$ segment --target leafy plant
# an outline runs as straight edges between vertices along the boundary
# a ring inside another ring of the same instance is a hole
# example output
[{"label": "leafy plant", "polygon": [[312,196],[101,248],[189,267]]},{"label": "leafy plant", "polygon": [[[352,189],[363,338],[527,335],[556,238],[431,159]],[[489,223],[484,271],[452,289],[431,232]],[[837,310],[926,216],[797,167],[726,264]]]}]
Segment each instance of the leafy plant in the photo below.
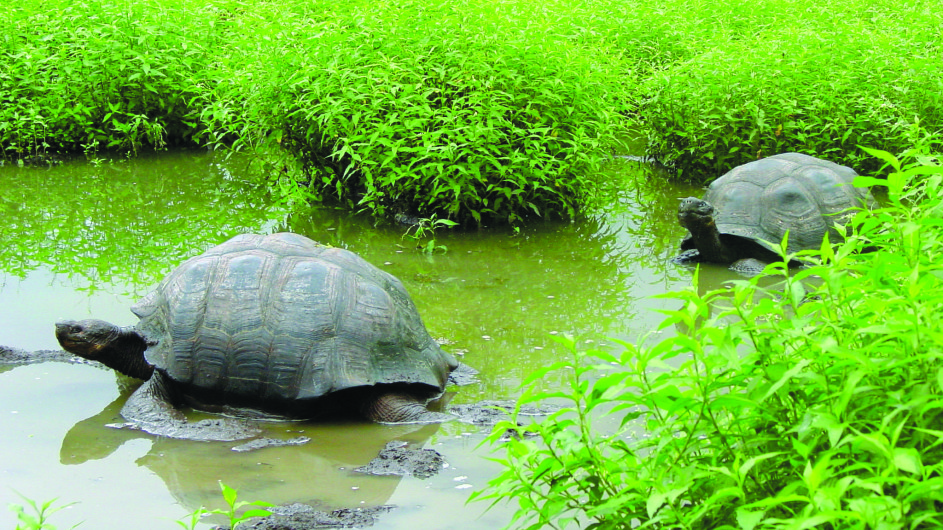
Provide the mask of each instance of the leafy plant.
[{"label": "leafy plant", "polygon": [[[679,301],[679,309],[667,310],[659,331],[674,327],[678,333],[659,340],[622,343],[622,351],[578,350],[573,339],[562,339],[573,357],[537,371],[527,380],[519,405],[546,398],[562,399],[569,405],[544,421],[519,429],[514,416],[489,438],[494,445],[507,430],[536,435],[512,437],[504,445],[503,472],[473,499],[515,500],[519,507],[512,525],[523,528],[559,528],[590,523],[590,528],[928,528],[943,524],[938,507],[942,501],[943,433],[938,424],[943,414],[943,323],[936,317],[943,308],[943,235],[938,228],[943,199],[943,166],[924,150],[908,150],[903,161],[883,151],[869,150],[889,168],[886,177],[862,178],[860,182],[888,187],[888,206],[852,219],[853,234],[840,246],[802,254],[818,265],[795,272],[778,264],[768,267],[765,276],[739,282],[734,288],[698,294],[696,287],[664,296]],[[539,378],[559,369],[568,375],[569,384],[558,392],[540,392]]]},{"label": "leafy plant", "polygon": [[144,148],[193,145],[200,129],[196,119],[194,103],[210,77],[212,58],[207,52],[219,34],[219,13],[207,7],[185,2],[144,1],[131,3],[107,0],[77,3],[55,0],[44,2],[28,0],[0,13],[0,22],[9,29],[0,43],[0,153],[3,158],[41,157],[56,153],[84,153],[91,156],[103,149],[135,153]]},{"label": "leafy plant", "polygon": [[[435,252],[447,252],[447,247],[443,245],[438,244],[435,235],[436,230],[443,227],[451,228],[457,225],[457,223],[448,219],[440,219],[434,215],[430,218],[426,218],[418,219],[416,223],[408,228],[402,238],[409,238],[417,243],[417,248],[426,254],[431,254]],[[427,238],[427,241],[422,241]]]},{"label": "leafy plant", "polygon": [[70,503],[58,506],[53,505],[58,499],[54,498],[41,504],[22,495],[17,493],[26,503],[32,509],[32,513],[28,513],[23,505],[11,504],[10,509],[17,515],[18,523],[15,530],[55,530],[56,527],[49,523],[48,519],[50,515],[74,504]]},{"label": "leafy plant", "polygon": [[203,516],[209,513],[203,505],[186,516],[181,520],[175,520],[176,523],[186,530],[195,530]]},{"label": "leafy plant", "polygon": [[[325,6],[307,3],[294,29],[299,36],[276,49],[261,50],[267,60],[253,61],[263,69],[259,78],[234,76],[220,87],[221,97],[207,118],[216,136],[238,135],[237,145],[277,146],[288,151],[302,167],[302,181],[319,196],[386,218],[401,210],[453,220],[461,224],[480,224],[493,221],[516,223],[529,216],[570,216],[594,195],[596,173],[625,128],[621,95],[628,95],[622,79],[623,65],[615,57],[563,39],[547,39],[557,24],[525,31],[529,22],[516,11],[529,3],[512,2],[509,10],[494,10],[492,3],[414,0],[405,2],[330,4],[331,17],[324,17]],[[252,30],[266,23],[261,17]]]},{"label": "leafy plant", "polygon": [[[943,114],[940,109],[943,68],[937,44],[939,16],[923,17],[927,2],[893,3],[870,10],[867,18],[847,15],[861,9],[860,1],[846,0],[804,10],[791,9],[789,2],[760,1],[738,16],[755,25],[755,33],[724,36],[697,55],[657,72],[639,86],[641,128],[648,140],[648,152],[679,171],[681,177],[692,182],[707,182],[733,167],[765,156],[790,151],[805,152],[868,172],[877,169],[876,160],[863,154],[856,145],[873,145],[889,151],[901,152],[926,132],[938,132],[943,126]],[[729,1],[721,9],[742,4],[738,1]],[[911,12],[914,16],[901,18],[903,12]]]},{"label": "leafy plant", "polygon": [[243,522],[254,517],[263,517],[271,515],[270,511],[260,508],[247,509],[240,513],[236,513],[243,507],[250,506],[271,507],[275,505],[267,502],[261,501],[248,502],[244,501],[237,501],[237,490],[226,485],[221,480],[219,482],[223,497],[228,506],[227,510],[217,509],[206,513],[227,515],[231,530],[235,530]]},{"label": "leafy plant", "polygon": [[519,0],[407,0],[400,2],[253,1],[219,0],[214,2],[97,0],[78,4],[64,0],[26,0],[0,14],[0,25],[9,29],[0,39],[0,158],[45,161],[60,153],[83,153],[93,161],[102,149],[130,153],[175,146],[241,149],[254,155],[259,177],[293,204],[327,200],[386,219],[404,211],[473,226],[507,222],[516,227],[533,218],[572,217],[599,197],[601,169],[628,136],[644,135],[648,151],[688,180],[704,182],[743,162],[783,151],[806,152],[867,171],[875,167],[855,146],[863,143],[894,151],[943,129],[943,69],[938,41],[941,12],[931,0],[863,6],[860,0],[839,0],[808,7],[793,0],[721,0],[703,5],[686,2]]}]

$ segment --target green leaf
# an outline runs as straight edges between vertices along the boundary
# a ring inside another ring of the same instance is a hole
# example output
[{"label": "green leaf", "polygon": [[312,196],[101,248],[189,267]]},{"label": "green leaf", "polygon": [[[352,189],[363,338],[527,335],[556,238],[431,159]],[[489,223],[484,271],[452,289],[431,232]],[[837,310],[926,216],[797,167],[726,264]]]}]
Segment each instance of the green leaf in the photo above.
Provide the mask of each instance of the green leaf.
[{"label": "green leaf", "polygon": [[736,512],[737,522],[741,530],[753,530],[763,519],[765,515],[765,511],[763,510],[755,511],[740,507]]},{"label": "green leaf", "polygon": [[901,163],[899,159],[888,152],[879,149],[864,147],[859,145],[858,147],[870,155],[883,160],[888,165],[899,171],[901,167]]},{"label": "green leaf", "polygon": [[923,466],[919,452],[915,449],[911,448],[904,448],[898,447],[893,449],[893,458],[894,464],[897,468],[912,474],[919,475],[923,473]]},{"label": "green leaf", "polygon": [[[243,520],[255,517],[266,517],[272,515],[272,511],[261,509],[251,509],[246,511],[241,515],[240,519]],[[252,503],[250,504],[257,505],[263,505],[259,502]],[[263,504],[266,506],[273,506],[275,505],[269,504]]]},{"label": "green leaf", "polygon": [[803,371],[806,367],[810,365],[812,361],[809,359],[803,359],[795,364],[795,366],[786,371],[766,392],[762,398],[757,401],[763,402],[773,395],[795,376]]},{"label": "green leaf", "polygon": [[218,481],[222,492],[223,497],[226,503],[231,506],[235,504],[237,496],[237,491],[225,484],[221,481]]}]

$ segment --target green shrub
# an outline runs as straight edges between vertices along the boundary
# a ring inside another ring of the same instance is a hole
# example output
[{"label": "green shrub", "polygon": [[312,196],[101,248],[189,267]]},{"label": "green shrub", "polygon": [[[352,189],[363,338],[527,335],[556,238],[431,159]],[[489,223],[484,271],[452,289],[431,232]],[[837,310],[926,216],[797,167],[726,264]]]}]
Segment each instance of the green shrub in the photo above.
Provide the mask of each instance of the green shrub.
[{"label": "green shrub", "polygon": [[641,87],[643,132],[648,138],[649,152],[677,169],[687,181],[707,182],[735,166],[776,153],[799,150],[868,172],[876,169],[872,159],[862,156],[856,145],[870,145],[898,153],[929,132],[943,130],[943,59],[939,42],[940,14],[930,11],[928,2],[901,3],[871,8],[867,17],[860,16],[861,3],[848,1],[793,12],[791,23],[781,20],[753,36],[717,43],[715,48],[657,74]]},{"label": "green shrub", "polygon": [[0,145],[3,158],[18,158],[52,152],[85,152],[109,149],[133,152],[145,147],[158,148],[167,145],[194,145],[193,136],[199,129],[191,102],[199,93],[216,34],[217,12],[203,4],[159,1],[123,2],[105,0],[77,2],[31,0],[0,12],[0,23],[6,29],[0,43]]},{"label": "green shrub", "polygon": [[[226,103],[211,110],[219,137],[234,133],[253,146],[275,141],[298,161],[306,181],[316,194],[383,217],[401,213],[479,224],[488,221],[516,222],[526,216],[570,216],[594,194],[596,173],[624,130],[624,117],[618,112],[626,95],[619,60],[563,39],[547,39],[554,25],[533,32],[512,8],[522,3],[494,3],[406,1],[394,5],[379,3],[333,7],[332,17],[299,15],[291,21],[292,38],[274,39],[273,47],[261,53],[275,56],[260,76],[234,79]],[[312,13],[322,13],[325,6],[310,4]]]},{"label": "green shrub", "polygon": [[931,0],[865,5],[858,0],[842,0],[814,5],[796,0],[719,0],[715,2],[619,0],[407,0],[400,2],[297,0],[144,0],[25,1],[0,13],[0,130],[0,157],[21,158],[53,152],[93,152],[104,149],[128,152],[167,146],[235,147],[256,152],[263,176],[292,199],[333,201],[386,218],[397,214],[453,220],[466,225],[521,221],[529,217],[569,217],[597,197],[601,166],[631,133],[646,136],[649,151],[689,180],[706,181],[738,164],[781,151],[802,151],[867,171],[874,168],[853,147],[859,143],[896,151],[943,128],[943,59],[938,37],[942,13]]},{"label": "green shrub", "polygon": [[[894,166],[887,179],[862,179],[862,183],[889,187],[888,207],[854,218],[855,234],[838,248],[803,254],[821,264],[795,273],[773,265],[766,276],[741,282],[731,290],[697,294],[696,288],[666,295],[679,301],[679,309],[667,311],[660,329],[676,326],[677,335],[642,345],[625,343],[623,352],[577,351],[573,340],[566,342],[574,357],[536,372],[526,383],[520,405],[549,397],[565,399],[569,406],[545,420],[522,429],[508,421],[490,437],[494,444],[504,432],[524,430],[537,437],[513,437],[505,444],[504,471],[474,498],[517,501],[519,508],[513,525],[522,528],[585,526],[592,528],[928,528],[943,525],[939,507],[943,499],[943,323],[938,317],[943,307],[943,239],[939,222],[943,199],[943,168],[934,157],[922,156],[904,166],[884,152],[871,152]],[[553,370],[566,370],[571,384],[558,392],[539,392],[539,378]],[[758,287],[777,277],[780,289]],[[616,428],[600,429],[598,423],[614,424]]]}]

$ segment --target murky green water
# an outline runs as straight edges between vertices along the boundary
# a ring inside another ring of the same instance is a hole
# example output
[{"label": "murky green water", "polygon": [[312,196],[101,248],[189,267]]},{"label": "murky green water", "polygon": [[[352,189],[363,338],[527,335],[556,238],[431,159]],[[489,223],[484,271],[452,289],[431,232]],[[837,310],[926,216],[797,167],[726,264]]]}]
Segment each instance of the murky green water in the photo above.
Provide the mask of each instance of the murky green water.
[{"label": "murky green water", "polygon": [[[608,337],[634,339],[662,321],[654,310],[671,303],[646,297],[689,285],[692,271],[668,263],[683,232],[675,221],[677,199],[699,191],[671,186],[636,162],[615,161],[611,169],[621,183],[599,211],[576,223],[549,223],[515,232],[505,228],[438,235],[449,251],[429,256],[417,251],[398,227],[374,227],[370,221],[323,208],[293,217],[244,177],[246,164],[201,153],[175,153],[100,164],[73,163],[51,169],[0,167],[0,344],[31,350],[57,348],[52,327],[57,318],[102,318],[124,326],[136,322],[128,307],[180,261],[241,232],[295,231],[322,242],[348,248],[403,280],[431,333],[481,372],[481,383],[460,388],[452,403],[515,398],[520,381],[531,371],[564,355],[550,337],[563,332],[603,345]],[[475,428],[454,422],[440,426],[321,425],[277,422],[266,426],[273,436],[307,435],[311,444],[237,454],[228,445],[164,440],[104,426],[119,420],[118,412],[127,394],[111,372],[85,366],[48,363],[0,371],[0,504],[22,503],[13,489],[32,499],[79,503],[53,516],[60,529],[84,520],[83,528],[135,527],[141,530],[177,528],[174,521],[200,506],[221,507],[218,479],[239,489],[242,500],[320,503],[327,507],[351,507],[391,503],[399,507],[381,518],[382,529],[440,528],[489,529],[505,525],[511,512],[502,506],[484,514],[485,503],[464,504],[469,492],[482,486],[497,468],[483,459],[488,449],[475,449],[483,437]],[[439,450],[450,466],[431,479],[363,476],[351,470],[373,458],[386,442],[394,439]],[[711,267],[701,280],[709,284],[731,279],[731,272]],[[0,528],[14,528],[13,514],[0,510]]]}]

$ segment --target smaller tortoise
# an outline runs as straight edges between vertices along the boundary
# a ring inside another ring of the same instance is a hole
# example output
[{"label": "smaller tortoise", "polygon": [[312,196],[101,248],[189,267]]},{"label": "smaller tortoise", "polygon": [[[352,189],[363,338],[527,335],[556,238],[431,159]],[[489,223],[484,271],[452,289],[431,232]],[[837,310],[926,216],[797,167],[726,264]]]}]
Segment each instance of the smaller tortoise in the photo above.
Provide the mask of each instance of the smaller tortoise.
[{"label": "smaller tortoise", "polygon": [[748,273],[757,273],[768,263],[782,260],[776,248],[788,232],[788,252],[820,248],[826,233],[833,244],[842,239],[836,227],[851,208],[860,207],[872,208],[875,203],[868,189],[854,187],[852,183],[857,174],[850,168],[799,153],[784,153],[738,166],[711,183],[703,200],[692,197],[682,199],[678,214],[680,224],[690,232],[681,245],[683,252],[678,261],[703,261],[729,265],[732,270]]},{"label": "smaller tortoise", "polygon": [[347,250],[323,246],[297,234],[279,233],[268,236],[243,234],[188,260],[171,272],[155,290],[131,308],[141,321],[134,327],[123,328],[98,320],[57,322],[56,336],[65,350],[146,381],[128,400],[120,413],[135,427],[155,435],[196,440],[234,440],[254,436],[258,431],[242,421],[227,419],[188,422],[178,407],[184,405],[245,415],[253,412],[303,418],[361,415],[378,422],[438,422],[453,416],[429,411],[424,403],[443,392],[451,371],[459,365],[453,356],[443,351],[426,330],[415,307],[400,281]]}]

